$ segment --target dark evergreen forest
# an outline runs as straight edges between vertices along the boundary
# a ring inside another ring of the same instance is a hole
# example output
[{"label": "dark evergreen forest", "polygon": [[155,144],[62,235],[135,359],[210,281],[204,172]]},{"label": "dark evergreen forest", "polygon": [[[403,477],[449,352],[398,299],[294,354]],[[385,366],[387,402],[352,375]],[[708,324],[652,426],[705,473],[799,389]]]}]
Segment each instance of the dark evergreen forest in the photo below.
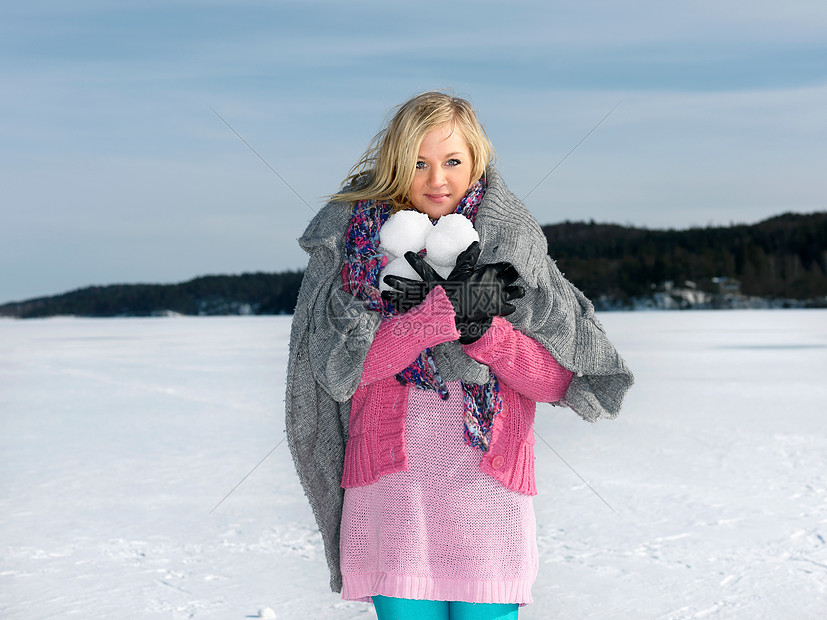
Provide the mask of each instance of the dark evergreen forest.
[{"label": "dark evergreen forest", "polygon": [[[784,214],[756,224],[671,230],[655,230],[589,222],[566,222],[542,227],[548,241],[549,253],[568,278],[604,308],[628,307],[669,286],[686,286],[713,294],[721,294],[721,282],[736,283],[727,293],[774,300],[797,300],[809,306],[827,306],[827,211],[810,214]],[[204,276],[179,284],[128,284],[88,287],[63,294],[0,305],[0,316],[30,318],[63,315],[98,317],[129,316],[152,316],[173,313],[188,315],[263,314],[292,314],[303,272],[287,271],[276,273]]]},{"label": "dark evergreen forest", "polygon": [[683,230],[653,230],[606,224],[567,222],[542,228],[549,243],[549,252],[570,280],[591,297],[607,297],[624,301],[646,296],[669,280],[679,286],[688,281],[709,292],[717,292],[713,278],[726,278],[739,281],[741,294],[772,299],[781,298],[801,300],[827,296],[827,211],[808,215],[784,214],[753,225],[698,228]]},{"label": "dark evergreen forest", "polygon": [[125,284],[87,287],[56,296],[40,298],[0,306],[0,316],[32,318],[60,315],[69,315],[93,317],[148,316],[176,313],[186,315],[279,314],[292,313],[303,274],[298,270],[278,273],[247,273],[240,275],[204,276],[179,284]]}]

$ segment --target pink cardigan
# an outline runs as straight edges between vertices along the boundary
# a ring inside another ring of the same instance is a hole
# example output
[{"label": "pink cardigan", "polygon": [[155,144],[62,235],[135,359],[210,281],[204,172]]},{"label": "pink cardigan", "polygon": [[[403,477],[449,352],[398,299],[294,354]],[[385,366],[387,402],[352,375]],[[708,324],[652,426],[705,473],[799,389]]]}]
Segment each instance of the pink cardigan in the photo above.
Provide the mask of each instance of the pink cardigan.
[{"label": "pink cardigan", "polygon": [[[352,398],[342,484],[344,488],[369,485],[384,475],[408,469],[404,432],[409,385],[401,384],[394,376],[413,362],[424,349],[459,338],[454,321],[454,310],[443,289],[437,286],[419,306],[382,322],[365,360],[361,382]],[[470,357],[488,366],[499,379],[503,410],[494,420],[490,449],[481,456],[480,469],[510,489],[529,495],[535,495],[533,422],[537,402],[556,402],[563,398],[573,374],[560,365],[541,344],[517,330],[504,318],[494,317],[492,326],[480,340],[462,347]]]}]

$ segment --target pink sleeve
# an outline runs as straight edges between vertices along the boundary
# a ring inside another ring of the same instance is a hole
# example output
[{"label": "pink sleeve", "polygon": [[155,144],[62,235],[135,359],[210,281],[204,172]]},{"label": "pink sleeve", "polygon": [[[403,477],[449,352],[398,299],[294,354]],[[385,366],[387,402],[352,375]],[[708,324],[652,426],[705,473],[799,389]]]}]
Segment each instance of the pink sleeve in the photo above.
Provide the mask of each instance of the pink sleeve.
[{"label": "pink sleeve", "polygon": [[421,304],[404,313],[383,321],[368,351],[364,364],[360,385],[366,385],[394,375],[403,370],[413,362],[423,350],[441,343],[455,340],[460,336],[455,326],[453,307],[442,287],[438,286],[426,296]]},{"label": "pink sleeve", "polygon": [[514,390],[537,402],[556,402],[562,399],[571,381],[573,373],[559,364],[549,352],[537,341],[517,330],[504,318],[496,316],[487,332],[476,342],[463,346],[466,353],[475,360],[489,366],[496,376]]}]

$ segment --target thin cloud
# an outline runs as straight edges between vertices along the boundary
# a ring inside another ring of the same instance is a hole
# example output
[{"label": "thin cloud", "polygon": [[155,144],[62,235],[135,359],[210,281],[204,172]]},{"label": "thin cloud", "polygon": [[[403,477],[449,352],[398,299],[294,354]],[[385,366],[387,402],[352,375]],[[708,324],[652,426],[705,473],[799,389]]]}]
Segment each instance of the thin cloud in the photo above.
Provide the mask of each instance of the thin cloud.
[{"label": "thin cloud", "polygon": [[[206,271],[271,270],[302,265],[305,257],[294,242],[312,214],[208,110],[213,105],[312,206],[335,190],[391,107],[422,90],[448,87],[472,100],[495,143],[504,176],[515,193],[527,192],[613,105],[622,105],[528,200],[540,222],[591,218],[659,227],[755,220],[781,211],[823,209],[827,183],[817,164],[825,160],[827,88],[827,7],[824,3],[668,2],[459,3],[307,2],[303,3],[162,1],[64,3],[59,1],[4,4],[0,18],[0,156],[6,226],[0,229],[0,262],[18,266],[2,274],[0,300],[137,277],[146,280],[184,279]],[[25,248],[45,248],[36,260]]]}]

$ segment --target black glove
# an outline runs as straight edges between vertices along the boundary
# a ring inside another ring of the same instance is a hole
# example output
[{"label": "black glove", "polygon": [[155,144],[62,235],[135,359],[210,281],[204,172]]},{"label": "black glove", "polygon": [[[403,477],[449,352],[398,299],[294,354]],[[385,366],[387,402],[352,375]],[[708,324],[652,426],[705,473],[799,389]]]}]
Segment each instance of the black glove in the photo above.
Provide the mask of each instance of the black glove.
[{"label": "black glove", "polygon": [[457,258],[456,264],[447,279],[443,279],[440,275],[417,254],[413,252],[407,252],[404,257],[418,273],[423,280],[416,280],[390,275],[384,277],[384,282],[397,290],[387,290],[382,292],[382,298],[392,303],[398,312],[405,312],[422,302],[427,294],[433,290],[437,285],[443,285],[447,293],[449,288],[456,288],[456,283],[461,282],[472,273],[480,253],[479,242],[472,242]]},{"label": "black glove", "polygon": [[[510,302],[524,296],[524,288],[513,284],[520,277],[513,265],[503,262],[478,266],[464,282],[459,297],[459,303],[455,305],[455,311],[459,305],[456,318],[457,327],[461,334],[459,341],[462,344],[469,344],[481,338],[491,326],[494,316],[506,316],[514,312],[516,308]],[[449,299],[454,301],[449,293]]]},{"label": "black glove", "polygon": [[412,307],[437,285],[442,285],[455,310],[455,324],[461,335],[459,341],[465,345],[478,340],[492,324],[493,316],[506,316],[516,310],[510,302],[524,295],[524,289],[513,284],[519,276],[515,268],[507,262],[476,266],[480,251],[479,242],[474,242],[458,256],[457,263],[448,278],[444,279],[418,255],[412,252],[405,253],[406,259],[422,278],[422,282],[386,275],[385,282],[400,290],[384,292],[382,297],[407,308]]}]

